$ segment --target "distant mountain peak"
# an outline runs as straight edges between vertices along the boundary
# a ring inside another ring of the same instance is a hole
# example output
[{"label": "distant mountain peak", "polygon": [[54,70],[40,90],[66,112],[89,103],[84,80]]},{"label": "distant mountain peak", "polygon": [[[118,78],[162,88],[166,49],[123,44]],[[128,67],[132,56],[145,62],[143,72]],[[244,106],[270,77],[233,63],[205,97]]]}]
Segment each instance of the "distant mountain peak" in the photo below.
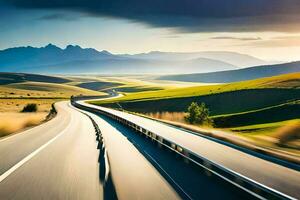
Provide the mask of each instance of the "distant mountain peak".
[{"label": "distant mountain peak", "polygon": [[54,45],[51,43],[50,43],[43,48],[48,49],[61,49],[55,45]]},{"label": "distant mountain peak", "polygon": [[107,55],[113,55],[113,54],[106,50],[102,50],[100,53]]},{"label": "distant mountain peak", "polygon": [[83,49],[78,45],[67,45],[65,49],[67,50],[70,49]]}]

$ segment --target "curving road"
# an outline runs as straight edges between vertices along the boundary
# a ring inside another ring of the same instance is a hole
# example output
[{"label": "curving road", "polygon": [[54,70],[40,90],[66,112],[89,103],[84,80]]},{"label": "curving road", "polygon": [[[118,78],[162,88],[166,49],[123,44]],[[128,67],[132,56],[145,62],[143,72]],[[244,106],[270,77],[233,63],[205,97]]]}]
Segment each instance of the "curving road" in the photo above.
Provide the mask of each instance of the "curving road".
[{"label": "curving road", "polygon": [[[62,200],[71,199],[110,199],[111,195],[104,193],[112,192],[106,189],[105,184],[101,179],[101,160],[99,157],[98,142],[95,135],[95,130],[91,121],[88,117],[70,106],[68,102],[61,102],[56,104],[58,114],[56,118],[40,126],[31,129],[19,134],[0,140],[0,167],[1,171],[0,182],[0,199],[10,200],[37,199]],[[110,151],[111,155],[109,161],[113,163],[115,167],[112,169],[116,187],[117,195],[119,199],[139,199],[147,195],[147,199],[179,199],[177,194],[152,165],[131,146],[127,147],[125,141],[116,134],[111,131],[111,127],[103,127],[103,132],[111,133],[116,136],[109,140],[107,146],[111,146]],[[121,142],[125,148],[121,151],[117,147]],[[126,153],[128,159],[124,160],[124,153]],[[131,165],[127,165],[123,162],[131,163]],[[156,192],[159,188],[160,192]],[[134,163],[130,161],[137,161]],[[139,186],[141,190],[137,189]]]},{"label": "curving road", "polygon": [[99,199],[103,194],[102,186],[99,181],[99,169],[97,144],[94,138],[94,130],[91,121],[85,116],[71,108],[68,102],[61,102],[56,104],[58,112],[58,116],[52,120],[44,124],[0,141],[0,160],[1,164],[0,193],[0,199],[92,199]]},{"label": "curving road", "polygon": [[[194,167],[169,151],[162,148],[157,148],[156,144],[152,142],[116,121],[102,115],[98,115],[75,108],[67,102],[59,102],[55,106],[59,114],[53,119],[41,125],[18,134],[0,140],[0,199],[10,200],[37,199],[127,199],[208,199],[250,199],[254,198],[236,187],[224,181]],[[81,104],[110,112],[123,117],[145,127],[155,133],[178,143],[196,153],[267,186],[296,198],[300,198],[300,173],[296,171],[261,159],[229,147],[166,125],[158,122],[122,112],[106,108],[98,107],[80,102]],[[103,141],[96,136],[95,126],[100,128]]]}]

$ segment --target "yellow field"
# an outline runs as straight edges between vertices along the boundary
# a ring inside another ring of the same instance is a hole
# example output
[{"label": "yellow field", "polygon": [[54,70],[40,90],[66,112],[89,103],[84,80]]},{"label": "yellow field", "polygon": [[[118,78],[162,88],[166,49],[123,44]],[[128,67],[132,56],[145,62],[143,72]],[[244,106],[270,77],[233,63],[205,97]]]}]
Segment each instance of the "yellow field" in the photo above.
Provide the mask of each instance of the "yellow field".
[{"label": "yellow field", "polygon": [[26,104],[33,103],[37,104],[38,108],[38,112],[49,112],[52,104],[58,101],[61,101],[61,99],[0,99],[0,113],[7,112],[20,112]]},{"label": "yellow field", "polygon": [[186,113],[182,112],[157,112],[153,113],[145,113],[145,115],[150,117],[153,118],[164,120],[172,121],[175,122],[186,123],[185,120]]},{"label": "yellow field", "polygon": [[[51,109],[51,105],[57,101],[61,101],[61,99],[0,99],[0,137],[8,135],[17,132],[22,131],[23,129],[37,125],[43,122]],[[20,113],[24,106],[31,103],[35,103],[38,107],[38,111],[34,113]]]},{"label": "yellow field", "polygon": [[43,122],[45,119],[48,113],[47,112],[29,113],[19,113],[5,112],[1,112],[0,115],[0,137],[1,137],[17,132],[29,127],[37,125]]}]

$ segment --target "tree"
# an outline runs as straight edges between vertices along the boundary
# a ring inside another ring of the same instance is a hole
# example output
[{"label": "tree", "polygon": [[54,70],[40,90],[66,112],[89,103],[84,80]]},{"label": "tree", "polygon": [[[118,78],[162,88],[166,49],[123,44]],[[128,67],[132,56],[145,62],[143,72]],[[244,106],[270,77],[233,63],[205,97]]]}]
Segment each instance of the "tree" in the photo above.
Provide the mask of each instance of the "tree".
[{"label": "tree", "polygon": [[201,125],[208,124],[206,125],[212,124],[212,120],[209,117],[209,110],[204,103],[201,103],[199,106],[197,102],[192,102],[188,108],[187,111],[188,114],[187,115],[185,118],[186,121],[191,124],[197,124]]}]

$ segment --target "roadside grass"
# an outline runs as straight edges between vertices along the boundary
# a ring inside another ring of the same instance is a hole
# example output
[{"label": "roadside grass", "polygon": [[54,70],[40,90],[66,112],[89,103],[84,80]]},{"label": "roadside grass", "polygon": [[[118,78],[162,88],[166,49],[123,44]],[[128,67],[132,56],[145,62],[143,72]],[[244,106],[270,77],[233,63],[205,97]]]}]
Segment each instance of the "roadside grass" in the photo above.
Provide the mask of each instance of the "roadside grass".
[{"label": "roadside grass", "polygon": [[295,148],[299,148],[300,151],[300,146],[298,142],[300,141],[300,119],[298,120],[294,120],[288,123],[284,126],[277,130],[274,136],[278,139],[278,144],[282,146],[287,146],[291,145],[291,142],[297,141],[297,143],[292,143],[292,146],[293,144]]},{"label": "roadside grass", "polygon": [[285,121],[275,122],[271,123],[257,124],[252,125],[235,127],[230,128],[226,129],[229,130],[235,133],[238,133],[244,136],[248,136],[250,137],[260,135],[268,136],[272,136],[276,131],[279,128],[285,125],[294,120],[287,120]]},{"label": "roadside grass", "polygon": [[156,112],[154,113],[146,113],[143,115],[149,116],[149,117],[158,119],[171,121],[185,123],[185,119],[186,113],[182,112]]},{"label": "roadside grass", "polygon": [[[182,117],[183,113],[181,113],[181,119],[176,121],[176,118],[163,115],[159,115],[159,113],[151,114],[140,114],[144,116],[158,119],[171,124],[194,131],[199,132],[205,135],[223,140],[252,149],[263,148],[275,153],[276,157],[279,154],[296,157],[296,159],[300,157],[300,145],[299,132],[293,131],[292,130],[292,134],[288,131],[287,135],[292,135],[293,138],[287,142],[283,145],[279,145],[278,142],[279,141],[278,136],[281,129],[287,130],[285,129],[295,122],[299,123],[298,119],[284,121],[272,123],[260,124],[255,124],[255,125],[239,127],[218,129],[206,126],[191,125],[184,121],[182,121]],[[286,135],[285,131],[280,135]],[[286,156],[280,156],[280,158],[284,158]],[[289,130],[291,128],[287,128]]]},{"label": "roadside grass", "polygon": [[25,105],[33,103],[38,105],[38,112],[49,112],[51,108],[51,105],[56,102],[63,100],[61,99],[0,99],[0,113],[12,112],[16,112],[17,113],[21,111]]},{"label": "roadside grass", "polygon": [[[226,129],[224,130],[231,132],[236,136],[248,139],[252,143],[264,147],[274,149],[278,149],[278,150],[291,153],[296,156],[300,157],[300,144],[299,131],[299,127],[300,119],[292,119],[294,120],[289,120],[271,123],[259,124],[254,125],[237,127]],[[284,139],[284,143],[279,141],[283,138],[287,138],[289,139]]]},{"label": "roadside grass", "polygon": [[47,112],[31,113],[17,113],[5,112],[1,112],[0,115],[0,137],[2,137],[19,131],[24,129],[25,128],[31,127],[39,124],[42,123],[45,119],[48,113]]},{"label": "roadside grass", "polygon": [[[41,124],[45,120],[51,109],[52,104],[56,102],[63,100],[61,99],[0,99],[0,137],[19,132],[29,127],[35,126]],[[27,113],[21,112],[24,107],[29,104],[37,104],[37,112],[31,113]]]}]

